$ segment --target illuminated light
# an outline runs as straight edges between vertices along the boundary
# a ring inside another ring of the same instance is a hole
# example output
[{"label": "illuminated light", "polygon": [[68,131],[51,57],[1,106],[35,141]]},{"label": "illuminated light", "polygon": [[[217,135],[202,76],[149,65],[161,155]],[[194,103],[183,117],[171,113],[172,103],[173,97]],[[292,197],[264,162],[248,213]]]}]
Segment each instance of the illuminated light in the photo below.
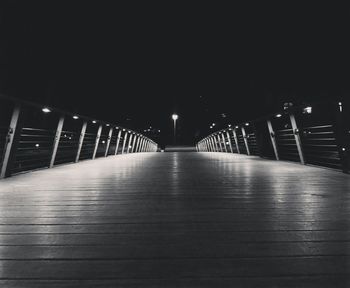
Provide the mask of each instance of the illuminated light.
[{"label": "illuminated light", "polygon": [[124,128],[123,131],[126,131]]},{"label": "illuminated light", "polygon": [[278,118],[282,117],[282,114],[277,114],[276,117]]},{"label": "illuminated light", "polygon": [[346,151],[346,147],[345,149],[343,146],[342,151]]},{"label": "illuminated light", "polygon": [[178,119],[178,115],[177,114],[173,114],[172,117],[172,118],[174,121]]},{"label": "illuminated light", "polygon": [[249,123],[245,123],[245,126],[249,126]]},{"label": "illuminated light", "polygon": [[76,115],[75,114],[72,118],[76,120],[80,118]]},{"label": "illuminated light", "polygon": [[35,144],[35,147],[38,148],[41,146],[39,144]]},{"label": "illuminated light", "polygon": [[51,111],[48,107],[44,107],[43,109],[42,107],[42,112],[46,113],[50,113]]},{"label": "illuminated light", "polygon": [[162,130],[158,130],[159,134],[161,131]]},{"label": "illuminated light", "polygon": [[111,126],[109,125],[111,124],[106,124],[107,127]]},{"label": "illuminated light", "polygon": [[105,144],[105,141],[103,139],[102,144]]},{"label": "illuminated light", "polygon": [[115,127],[115,129],[119,129],[119,127]]},{"label": "illuminated light", "polygon": [[238,127],[240,126],[235,126],[236,129],[240,128]]},{"label": "illuminated light", "polygon": [[228,123],[228,127],[231,127],[233,125],[229,124]]},{"label": "illuminated light", "polygon": [[216,124],[214,123],[212,123],[213,128]]},{"label": "illuminated light", "polygon": [[305,107],[303,111],[303,112],[307,114],[311,114],[312,112],[312,107],[310,106],[306,107]]},{"label": "illuminated light", "polygon": [[92,123],[95,124],[98,122],[95,120],[93,120]]},{"label": "illuminated light", "polygon": [[340,102],[338,103],[339,107],[339,111],[342,112],[343,108],[342,110],[342,102]]}]

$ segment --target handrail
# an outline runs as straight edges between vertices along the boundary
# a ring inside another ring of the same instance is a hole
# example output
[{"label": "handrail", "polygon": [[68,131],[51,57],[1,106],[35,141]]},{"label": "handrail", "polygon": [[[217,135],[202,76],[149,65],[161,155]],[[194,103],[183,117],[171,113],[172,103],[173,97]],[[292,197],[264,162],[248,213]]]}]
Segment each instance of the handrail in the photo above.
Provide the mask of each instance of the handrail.
[{"label": "handrail", "polygon": [[[0,126],[0,179],[17,173],[39,168],[51,168],[58,164],[67,163],[75,163],[85,159],[95,159],[95,157],[106,157],[110,155],[125,154],[141,152],[157,152],[158,144],[141,133],[116,124],[69,112],[56,108],[30,102],[6,95],[0,94],[0,107],[1,111]],[[129,145],[125,145],[127,139]],[[125,143],[121,146],[122,141]]]},{"label": "handrail", "polygon": [[350,121],[348,107],[341,102],[321,102],[306,106],[289,107],[282,111],[245,122],[236,124],[213,132],[196,143],[197,152],[224,152],[259,156],[265,158],[300,162],[302,164],[307,164],[337,169],[346,173],[350,173]]}]

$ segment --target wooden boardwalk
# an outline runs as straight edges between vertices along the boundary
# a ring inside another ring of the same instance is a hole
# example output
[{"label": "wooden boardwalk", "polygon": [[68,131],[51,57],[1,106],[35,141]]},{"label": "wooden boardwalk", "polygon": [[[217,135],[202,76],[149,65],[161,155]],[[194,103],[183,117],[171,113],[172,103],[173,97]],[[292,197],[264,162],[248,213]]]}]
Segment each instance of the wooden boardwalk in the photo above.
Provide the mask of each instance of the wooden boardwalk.
[{"label": "wooden boardwalk", "polygon": [[0,287],[23,287],[27,288],[60,287],[294,287],[350,287],[350,176],[338,172],[290,163],[263,160],[258,158],[222,153],[145,153],[116,156],[19,175],[0,182]]}]

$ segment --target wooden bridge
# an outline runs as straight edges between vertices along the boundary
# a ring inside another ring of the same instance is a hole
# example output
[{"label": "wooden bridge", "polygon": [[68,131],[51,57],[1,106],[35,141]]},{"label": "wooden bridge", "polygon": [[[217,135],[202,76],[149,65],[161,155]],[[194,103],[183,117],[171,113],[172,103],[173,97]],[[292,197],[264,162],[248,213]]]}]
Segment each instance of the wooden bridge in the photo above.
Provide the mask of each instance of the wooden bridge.
[{"label": "wooden bridge", "polygon": [[336,171],[286,162],[265,160],[258,157],[227,153],[207,152],[140,153],[120,155],[59,166],[55,168],[26,173],[1,180],[0,187],[0,287],[233,287],[350,287],[350,269],[350,180],[349,175]]}]

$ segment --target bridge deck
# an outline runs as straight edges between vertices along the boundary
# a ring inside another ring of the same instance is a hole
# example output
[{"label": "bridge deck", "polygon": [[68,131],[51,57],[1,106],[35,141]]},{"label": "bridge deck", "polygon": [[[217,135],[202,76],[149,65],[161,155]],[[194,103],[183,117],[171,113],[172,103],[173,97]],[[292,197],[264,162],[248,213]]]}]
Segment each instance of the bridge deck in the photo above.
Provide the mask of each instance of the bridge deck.
[{"label": "bridge deck", "polygon": [[338,172],[290,163],[262,160],[258,158],[218,153],[142,153],[140,154],[116,156],[19,175],[0,182],[0,287],[229,287],[328,287],[349,287],[350,254],[350,177]]}]

